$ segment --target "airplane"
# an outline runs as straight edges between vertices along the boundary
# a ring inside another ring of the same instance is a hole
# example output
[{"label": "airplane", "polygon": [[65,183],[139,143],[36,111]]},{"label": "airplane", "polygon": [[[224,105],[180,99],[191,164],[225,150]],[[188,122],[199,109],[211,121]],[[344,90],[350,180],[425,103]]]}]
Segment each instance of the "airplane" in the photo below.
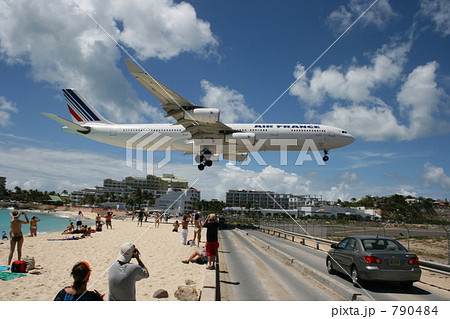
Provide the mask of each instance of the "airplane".
[{"label": "airplane", "polygon": [[175,119],[176,123],[152,124],[118,124],[110,122],[101,115],[74,89],[62,89],[72,120],[70,121],[53,114],[47,113],[42,114],[63,125],[64,131],[85,137],[99,142],[126,148],[157,151],[164,151],[168,149],[176,151],[182,151],[186,154],[195,154],[195,160],[198,164],[198,169],[202,171],[220,158],[221,153],[224,160],[245,161],[249,152],[266,151],[302,151],[306,142],[312,141],[317,150],[324,152],[323,161],[327,161],[329,150],[346,146],[354,141],[354,137],[345,130],[331,126],[319,124],[264,124],[224,123],[220,121],[220,109],[194,105],[145,72],[140,67],[130,60],[125,60],[129,72],[163,104],[159,105],[165,110],[166,116]]}]

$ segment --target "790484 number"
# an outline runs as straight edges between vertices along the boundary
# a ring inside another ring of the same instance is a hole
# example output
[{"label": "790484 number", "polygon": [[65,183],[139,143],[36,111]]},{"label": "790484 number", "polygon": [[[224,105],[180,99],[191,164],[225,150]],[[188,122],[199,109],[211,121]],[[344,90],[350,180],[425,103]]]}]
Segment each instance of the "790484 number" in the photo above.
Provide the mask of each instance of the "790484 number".
[{"label": "790484 number", "polygon": [[432,315],[436,315],[438,314],[438,310],[437,306],[432,307],[430,306],[416,306],[418,307],[410,306],[392,306],[394,310],[393,311],[393,315],[426,315],[424,316]]}]

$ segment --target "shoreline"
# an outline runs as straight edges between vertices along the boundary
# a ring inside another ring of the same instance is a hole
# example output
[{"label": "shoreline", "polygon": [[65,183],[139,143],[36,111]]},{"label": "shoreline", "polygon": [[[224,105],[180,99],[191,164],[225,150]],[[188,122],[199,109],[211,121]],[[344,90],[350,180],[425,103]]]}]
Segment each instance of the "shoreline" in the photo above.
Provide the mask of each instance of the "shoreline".
[{"label": "shoreline", "polygon": [[[145,223],[141,227],[137,227],[137,221],[113,219],[112,223],[113,229],[108,229],[104,226],[102,232],[93,233],[91,238],[86,238],[78,240],[48,241],[47,239],[60,239],[70,235],[65,235],[55,232],[25,238],[21,256],[31,256],[35,258],[36,267],[41,267],[41,274],[37,275],[29,274],[23,277],[2,282],[2,288],[0,292],[0,301],[51,301],[62,288],[72,284],[70,272],[74,264],[82,260],[87,261],[93,270],[88,286],[89,291],[95,289],[104,294],[107,301],[108,285],[108,268],[116,259],[121,245],[125,242],[133,242],[141,253],[141,257],[151,276],[136,283],[137,301],[148,301],[157,300],[178,301],[173,294],[179,286],[186,285],[186,281],[191,281],[199,294],[202,288],[206,270],[204,265],[192,264],[184,264],[180,261],[186,259],[199,247],[182,246],[179,232],[172,232],[172,223],[161,223],[159,228],[154,228],[154,221]],[[9,242],[5,241],[0,246],[0,265],[6,265],[9,250]],[[169,294],[169,298],[159,299],[153,298],[153,293],[159,289],[166,289]],[[189,238],[193,237],[193,228],[189,226]],[[16,251],[13,260],[17,258]],[[201,247],[205,246],[202,241]]]}]

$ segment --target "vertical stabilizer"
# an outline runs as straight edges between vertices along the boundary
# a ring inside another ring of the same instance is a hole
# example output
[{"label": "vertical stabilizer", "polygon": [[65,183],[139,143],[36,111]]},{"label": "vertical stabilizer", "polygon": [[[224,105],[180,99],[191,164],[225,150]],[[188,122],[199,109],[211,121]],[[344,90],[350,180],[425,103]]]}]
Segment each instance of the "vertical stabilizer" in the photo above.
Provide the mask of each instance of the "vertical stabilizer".
[{"label": "vertical stabilizer", "polygon": [[85,99],[75,90],[71,89],[62,89],[63,93],[66,100],[69,111],[72,117],[72,120],[74,123],[83,124],[91,122],[104,123],[111,123],[111,122],[102,117],[93,107],[89,105]]}]

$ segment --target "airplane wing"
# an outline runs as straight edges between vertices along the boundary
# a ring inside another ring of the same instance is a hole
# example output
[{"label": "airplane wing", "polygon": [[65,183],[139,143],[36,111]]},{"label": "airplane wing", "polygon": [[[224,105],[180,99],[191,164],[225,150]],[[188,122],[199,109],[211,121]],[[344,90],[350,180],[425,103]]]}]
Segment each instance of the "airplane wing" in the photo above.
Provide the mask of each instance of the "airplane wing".
[{"label": "airplane wing", "polygon": [[174,124],[182,125],[186,131],[190,132],[193,139],[221,138],[226,134],[234,132],[233,129],[219,121],[215,123],[209,124],[200,123],[185,112],[198,108],[206,108],[203,106],[194,105],[173,91],[141,69],[140,67],[130,60],[125,60],[129,71],[134,77],[162,103],[160,106],[167,112],[166,117],[171,117],[178,121]]}]

